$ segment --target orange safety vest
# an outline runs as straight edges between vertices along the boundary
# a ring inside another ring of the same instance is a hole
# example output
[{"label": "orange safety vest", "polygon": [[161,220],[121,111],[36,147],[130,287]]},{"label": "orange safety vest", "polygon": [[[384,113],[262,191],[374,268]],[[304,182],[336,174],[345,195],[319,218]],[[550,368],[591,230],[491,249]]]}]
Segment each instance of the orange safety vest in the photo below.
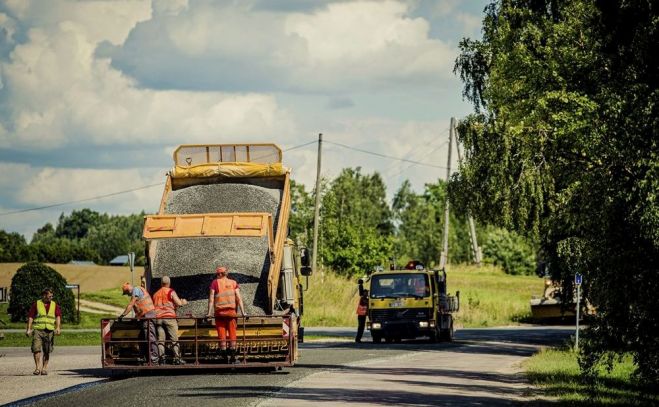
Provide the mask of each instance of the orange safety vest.
[{"label": "orange safety vest", "polygon": [[214,305],[215,313],[230,316],[235,316],[236,304],[235,291],[237,287],[236,281],[226,278],[217,279],[218,283],[218,289],[215,293],[214,298]]},{"label": "orange safety vest", "polygon": [[368,304],[367,300],[363,300],[363,298],[360,298],[359,302],[357,307],[356,314],[360,316],[364,316],[367,315],[368,305]]},{"label": "orange safety vest", "polygon": [[151,297],[147,291],[144,288],[140,287],[139,288],[144,294],[142,298],[137,300],[134,305],[135,315],[136,318],[142,318],[146,314],[150,312],[155,310],[155,308]]},{"label": "orange safety vest", "polygon": [[156,318],[176,318],[176,309],[175,305],[173,301],[169,299],[169,294],[174,290],[168,287],[162,287],[154,294],[153,299],[154,304],[156,313]]}]

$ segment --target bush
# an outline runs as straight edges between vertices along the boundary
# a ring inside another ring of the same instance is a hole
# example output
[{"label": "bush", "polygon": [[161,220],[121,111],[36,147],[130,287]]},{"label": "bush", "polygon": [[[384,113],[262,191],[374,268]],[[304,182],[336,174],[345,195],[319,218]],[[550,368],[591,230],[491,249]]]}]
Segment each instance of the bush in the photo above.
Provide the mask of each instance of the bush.
[{"label": "bush", "polygon": [[530,275],[535,272],[536,260],[535,250],[529,242],[519,235],[513,232],[498,228],[491,228],[487,233],[483,245],[483,254],[486,262],[501,266],[507,274],[516,275]]},{"label": "bush", "polygon": [[11,322],[23,322],[27,321],[27,315],[33,302],[41,298],[42,290],[47,287],[52,288],[54,296],[53,300],[60,305],[63,322],[74,322],[75,318],[75,302],[73,293],[66,286],[67,282],[56,270],[44,264],[36,262],[30,262],[19,268],[12,279],[11,286],[11,296],[9,306],[7,311],[11,316]]}]

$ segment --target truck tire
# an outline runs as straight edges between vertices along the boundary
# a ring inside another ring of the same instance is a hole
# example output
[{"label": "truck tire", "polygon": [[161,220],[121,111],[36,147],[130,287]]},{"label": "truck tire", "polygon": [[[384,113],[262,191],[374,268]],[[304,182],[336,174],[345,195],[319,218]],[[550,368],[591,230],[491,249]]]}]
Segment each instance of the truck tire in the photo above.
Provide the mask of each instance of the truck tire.
[{"label": "truck tire", "polygon": [[452,342],[454,337],[453,319],[451,317],[450,320],[449,328],[444,330],[440,331],[440,340],[443,341],[448,342]]},{"label": "truck tire", "polygon": [[373,343],[381,343],[382,337],[380,335],[371,333]]}]

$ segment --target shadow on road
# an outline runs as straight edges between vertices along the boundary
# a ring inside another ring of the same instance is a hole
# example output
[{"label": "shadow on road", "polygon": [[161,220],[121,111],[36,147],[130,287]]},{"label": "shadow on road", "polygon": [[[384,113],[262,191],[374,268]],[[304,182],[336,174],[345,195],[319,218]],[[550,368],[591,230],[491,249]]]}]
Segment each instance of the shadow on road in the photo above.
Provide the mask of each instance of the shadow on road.
[{"label": "shadow on road", "polygon": [[364,403],[391,406],[401,405],[412,406],[488,406],[511,405],[511,401],[502,399],[496,396],[496,389],[492,388],[485,389],[493,396],[465,395],[441,395],[436,398],[431,398],[426,394],[400,390],[370,389],[359,390],[339,388],[300,388],[288,387],[278,392],[276,387],[268,386],[235,386],[233,387],[205,387],[192,389],[188,392],[177,395],[183,398],[215,398],[219,400],[234,398],[246,394],[260,398],[284,399],[289,400],[302,400],[309,403],[320,402],[349,403],[354,404]]}]

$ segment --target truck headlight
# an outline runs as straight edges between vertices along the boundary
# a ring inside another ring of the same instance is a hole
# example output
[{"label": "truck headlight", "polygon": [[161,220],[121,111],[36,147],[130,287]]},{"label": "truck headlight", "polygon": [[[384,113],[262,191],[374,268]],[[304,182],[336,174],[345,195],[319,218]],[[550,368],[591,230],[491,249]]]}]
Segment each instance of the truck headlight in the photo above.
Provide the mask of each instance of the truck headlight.
[{"label": "truck headlight", "polygon": [[419,327],[423,328],[427,328],[429,325],[428,321],[420,321],[419,323]]},{"label": "truck headlight", "polygon": [[375,322],[371,324],[371,329],[381,329],[381,323]]},{"label": "truck headlight", "polygon": [[429,327],[434,328],[435,326],[435,321],[430,321],[429,323]]}]

